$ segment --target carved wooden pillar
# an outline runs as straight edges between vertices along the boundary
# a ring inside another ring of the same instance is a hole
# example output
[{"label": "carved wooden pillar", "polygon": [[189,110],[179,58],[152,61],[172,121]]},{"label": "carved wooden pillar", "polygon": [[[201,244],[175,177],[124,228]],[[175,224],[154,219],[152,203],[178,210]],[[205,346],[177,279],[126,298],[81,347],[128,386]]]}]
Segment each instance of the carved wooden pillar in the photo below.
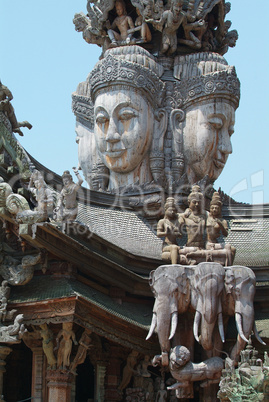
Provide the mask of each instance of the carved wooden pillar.
[{"label": "carved wooden pillar", "polygon": [[35,402],[42,402],[43,400],[43,372],[44,356],[42,347],[38,347],[34,348],[31,348],[32,352],[33,352],[32,365],[32,387],[31,396],[34,398]]},{"label": "carved wooden pillar", "polygon": [[122,349],[116,346],[110,346],[110,355],[106,373],[105,400],[114,401],[119,401],[121,400],[121,396],[119,390],[118,392],[118,388],[120,381],[120,377],[121,375],[120,368],[122,360],[119,356],[122,356]]},{"label": "carved wooden pillar", "polygon": [[6,346],[0,346],[0,402],[5,402],[3,398],[4,398],[3,393],[3,375],[6,371],[5,367],[6,363],[5,360],[8,355],[12,352],[12,349],[10,347]]},{"label": "carved wooden pillar", "polygon": [[96,400],[99,402],[104,402],[105,400],[105,383],[106,367],[105,365],[97,364],[96,369]]},{"label": "carved wooden pillar", "polygon": [[48,402],[71,402],[71,390],[74,377],[69,371],[51,370],[47,370],[48,392]]}]

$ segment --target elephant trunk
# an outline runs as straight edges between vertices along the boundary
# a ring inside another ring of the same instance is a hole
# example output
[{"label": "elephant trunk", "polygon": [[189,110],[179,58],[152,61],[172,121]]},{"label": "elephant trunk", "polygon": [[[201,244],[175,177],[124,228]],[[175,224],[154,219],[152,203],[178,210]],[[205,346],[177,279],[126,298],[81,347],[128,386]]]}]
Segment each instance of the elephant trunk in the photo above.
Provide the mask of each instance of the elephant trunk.
[{"label": "elephant trunk", "polygon": [[[224,330],[221,301],[216,301],[211,298],[211,303],[208,307],[207,304],[204,308],[204,314],[202,314],[202,302],[200,298],[197,305],[197,309],[194,320],[193,329],[194,336],[197,342],[201,343],[202,347],[206,350],[213,350],[213,338],[212,338],[215,325],[218,317],[218,326],[221,339],[224,344],[225,341]],[[198,335],[200,322],[201,324],[201,335],[200,340]]]}]

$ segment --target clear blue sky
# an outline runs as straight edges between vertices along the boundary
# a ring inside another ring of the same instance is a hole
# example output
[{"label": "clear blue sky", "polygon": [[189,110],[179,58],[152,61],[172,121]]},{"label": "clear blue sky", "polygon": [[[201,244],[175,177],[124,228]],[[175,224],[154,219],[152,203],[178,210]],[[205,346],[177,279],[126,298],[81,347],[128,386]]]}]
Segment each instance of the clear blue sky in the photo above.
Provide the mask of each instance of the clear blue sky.
[{"label": "clear blue sky", "polygon": [[[36,0],[0,0],[0,9],[1,21],[0,25],[1,49],[0,77],[3,83],[10,88],[14,96],[13,104],[18,120],[28,120],[34,125],[32,130],[23,129],[25,136],[17,138],[27,151],[40,162],[58,174],[77,165],[77,145],[75,141],[75,117],[71,110],[71,94],[76,88],[79,82],[84,81],[98,59],[101,52],[99,46],[87,44],[82,38],[82,34],[75,31],[72,21],[74,14],[81,11],[86,12],[86,0],[47,0],[43,2]],[[238,29],[239,39],[235,48],[229,50],[225,56],[230,65],[235,65],[241,82],[241,102],[236,114],[235,132],[232,139],[233,151],[222,174],[214,187],[219,187],[238,201],[253,203],[269,202],[269,149],[268,133],[269,97],[268,26],[269,0],[230,0],[233,8],[226,18],[232,21],[232,29]]]}]

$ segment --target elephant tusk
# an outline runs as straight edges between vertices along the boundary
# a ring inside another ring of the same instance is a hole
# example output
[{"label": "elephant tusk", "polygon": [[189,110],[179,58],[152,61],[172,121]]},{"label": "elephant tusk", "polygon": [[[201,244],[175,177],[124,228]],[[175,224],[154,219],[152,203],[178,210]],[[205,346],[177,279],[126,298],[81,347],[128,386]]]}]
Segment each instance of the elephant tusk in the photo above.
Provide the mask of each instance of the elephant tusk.
[{"label": "elephant tusk", "polygon": [[199,343],[199,339],[198,332],[201,319],[201,313],[197,311],[196,312],[194,320],[193,329],[194,336],[197,342]]},{"label": "elephant tusk", "polygon": [[178,320],[178,312],[176,311],[172,313],[171,324],[171,329],[169,339],[170,341],[174,336],[176,331]]},{"label": "elephant tusk", "polygon": [[224,328],[223,321],[223,317],[221,312],[218,316],[218,323],[219,331],[222,342],[223,344],[225,341]]},{"label": "elephant tusk", "polygon": [[153,315],[150,329],[148,334],[146,338],[146,340],[150,339],[150,338],[152,335],[157,325],[157,317],[156,313],[153,313]]},{"label": "elephant tusk", "polygon": [[245,336],[243,332],[242,323],[242,317],[239,313],[235,313],[235,317],[236,325],[238,333],[242,339],[243,340],[248,343],[248,339]]},{"label": "elephant tusk", "polygon": [[262,345],[266,345],[266,344],[261,338],[259,335],[256,325],[255,321],[254,324],[254,329],[253,327],[254,331],[254,334],[256,338]]}]

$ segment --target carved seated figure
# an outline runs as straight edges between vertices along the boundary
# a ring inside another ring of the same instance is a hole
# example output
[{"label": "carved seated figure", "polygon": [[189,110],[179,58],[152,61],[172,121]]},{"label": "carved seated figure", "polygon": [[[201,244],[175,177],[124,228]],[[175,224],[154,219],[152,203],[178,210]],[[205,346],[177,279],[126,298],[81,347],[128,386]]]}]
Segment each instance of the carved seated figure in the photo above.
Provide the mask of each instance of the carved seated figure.
[{"label": "carved seated figure", "polygon": [[177,238],[181,236],[176,207],[174,198],[170,197],[166,199],[165,207],[165,215],[163,219],[159,220],[157,227],[157,236],[166,238],[164,240],[162,254],[162,259],[165,260],[171,261],[172,264],[177,264],[178,260],[178,253],[179,247],[177,244]]},{"label": "carved seated figure", "polygon": [[[225,256],[225,266],[229,266],[233,264],[234,259],[236,250],[231,244],[219,243],[218,240],[221,234],[226,237],[228,234],[228,225],[226,220],[221,217],[221,208],[222,204],[219,193],[215,192],[213,195],[210,205],[210,212],[207,217],[206,226],[207,238],[206,249],[212,251],[212,256],[218,257],[218,256],[222,257]],[[210,261],[210,255],[207,256],[207,261]],[[216,261],[216,258],[213,259]],[[219,252],[216,251],[219,250]]]},{"label": "carved seated figure", "polygon": [[224,361],[219,357],[212,357],[200,363],[194,363],[190,361],[190,351],[185,347],[179,345],[170,350],[170,372],[177,382],[168,388],[170,390],[176,390],[176,394],[178,399],[187,398],[193,398],[193,382],[198,381],[204,381],[201,385],[202,388],[212,383],[218,383],[224,366]]},{"label": "carved seated figure", "polygon": [[[110,27],[109,21],[107,21],[108,35],[111,41],[111,46],[117,46],[120,44],[130,44],[132,36],[128,31],[130,29],[134,29],[134,24],[132,18],[128,16],[126,10],[124,2],[121,0],[117,0],[115,3],[115,7],[117,15],[118,15],[115,19]],[[115,31],[116,27],[119,32]]]}]

